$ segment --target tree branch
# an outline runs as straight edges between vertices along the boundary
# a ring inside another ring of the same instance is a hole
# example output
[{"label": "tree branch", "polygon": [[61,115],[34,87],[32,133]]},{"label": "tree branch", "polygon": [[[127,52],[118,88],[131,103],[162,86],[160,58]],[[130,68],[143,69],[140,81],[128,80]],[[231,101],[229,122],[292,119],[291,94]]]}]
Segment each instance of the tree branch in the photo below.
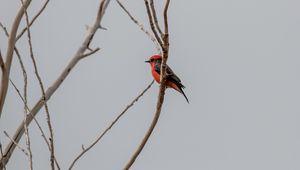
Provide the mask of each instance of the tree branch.
[{"label": "tree branch", "polygon": [[156,27],[156,28],[160,34],[161,38],[163,35],[159,25],[157,17],[155,8],[154,3],[154,1],[152,0],[150,0],[150,5],[153,18],[154,24]]},{"label": "tree branch", "polygon": [[[32,115],[33,119],[38,127],[39,131],[40,130],[42,138],[43,138],[46,144],[49,151],[51,151],[51,147],[49,142],[48,141],[44,132],[41,126],[37,120],[34,116],[33,117]],[[22,96],[19,90],[12,80],[10,78],[10,82],[13,86],[18,95],[24,104],[25,109],[27,110],[26,113],[30,112],[28,113],[32,112],[31,111],[27,104],[25,100]],[[56,159],[56,157],[54,157],[56,166],[57,166],[58,170],[60,170],[61,169]],[[1,157],[3,156],[2,154]]]},{"label": "tree branch", "polygon": [[[42,13],[45,9],[47,6],[49,2],[49,0],[46,0],[42,7],[38,12],[33,18],[30,22],[29,25],[30,28],[32,25],[36,20]],[[27,25],[24,29],[23,27],[23,30],[17,35],[16,40],[17,41],[20,39],[25,32],[26,30],[27,32]]]},{"label": "tree branch", "polygon": [[84,54],[79,58],[82,59],[91,55],[95,53],[101,49],[99,48],[97,48],[93,50]]},{"label": "tree branch", "polygon": [[28,152],[26,152],[26,150],[20,146],[19,147],[18,143],[11,138],[5,130],[4,132],[5,136],[10,139],[10,141],[14,143],[26,156],[29,156]]},{"label": "tree branch", "polygon": [[[0,143],[0,156],[3,157],[3,153],[1,141]],[[6,170],[6,167],[4,165],[3,169]]]},{"label": "tree branch", "polygon": [[[31,122],[32,121],[34,116],[38,113],[41,108],[45,103],[46,100],[47,102],[50,98],[59,87],[79,61],[81,57],[88,48],[88,46],[92,40],[93,37],[96,32],[100,26],[100,24],[101,20],[110,1],[111,0],[102,0],[100,3],[100,8],[99,6],[97,17],[93,25],[89,31],[83,42],[71,60],[53,84],[46,90],[45,95],[45,100],[43,100],[43,97],[37,102],[28,115],[25,122],[28,126]],[[6,147],[4,152],[4,156],[0,158],[0,169],[4,169],[3,168],[7,163],[13,152],[16,146],[13,142],[10,142]],[[23,121],[19,126],[14,135],[13,138],[18,143],[24,133],[24,128]]]},{"label": "tree branch", "polygon": [[2,72],[4,72],[5,68],[5,66],[2,56],[1,49],[0,51],[0,64]]},{"label": "tree branch", "polygon": [[[29,156],[29,169],[32,170],[33,168],[33,161],[32,157],[31,144],[28,127],[25,122],[26,121],[27,111],[26,106],[24,106],[24,120],[23,118],[24,125],[25,141],[27,148],[27,149]],[[27,10],[24,6],[23,0],[20,0],[24,9],[25,13],[26,23],[27,29],[28,41],[30,48],[30,54],[34,59],[33,54],[31,39],[31,36],[29,26],[29,22]],[[27,103],[27,76],[24,75],[24,71],[22,67],[24,79],[24,100],[26,105]]]},{"label": "tree branch", "polygon": [[117,0],[117,2],[119,5],[125,12],[136,25],[151,39],[155,45],[157,50],[157,53],[161,53],[161,48],[159,44],[158,43],[158,42],[154,36],[144,28],[144,26],[136,19],[135,19],[125,7],[119,0]]},{"label": "tree branch", "polygon": [[163,48],[163,44],[161,36],[160,38],[159,36],[154,25],[153,17],[151,12],[150,10],[150,6],[148,0],[145,0],[145,4],[146,8],[149,21],[151,29],[152,29],[152,33],[153,32],[158,43],[160,44],[161,48]]},{"label": "tree branch", "polygon": [[[22,96],[19,90],[10,78],[10,83],[11,83],[21,99],[23,101],[24,105],[24,112],[29,113],[31,112],[27,104],[27,73],[25,67],[25,66],[23,63],[22,58],[17,47],[15,46],[14,50],[16,54],[23,73],[24,81],[24,99]],[[47,139],[45,134],[41,126],[37,120],[33,115],[32,117],[41,133],[41,135],[47,145],[49,151],[51,152],[51,149],[50,144]],[[9,37],[8,30],[7,32],[6,26],[5,28],[1,22],[0,21],[0,26],[3,30],[6,36]],[[56,167],[60,170],[60,167],[55,157],[54,156]],[[0,155],[1,157],[4,155]]]},{"label": "tree branch", "polygon": [[168,14],[167,14],[170,1],[171,0],[167,0],[164,10],[164,21],[165,33],[164,33],[166,37],[166,34],[169,34],[168,27]]},{"label": "tree branch", "polygon": [[[166,63],[168,58],[169,46],[169,41],[168,36],[164,36],[163,39],[163,43],[162,47],[163,51],[163,55],[162,59],[160,81],[161,79],[160,87],[157,104],[155,114],[150,126],[139,146],[129,161],[124,168],[124,170],[128,170],[133,164],[143,149],[152,133],[159,119],[162,107],[164,100],[165,91],[166,87]],[[165,3],[164,19],[164,23],[168,23],[167,16],[167,12],[169,4],[169,0],[167,0],[166,5]],[[169,28],[165,29],[165,35],[168,35],[168,29]],[[147,11],[148,11],[149,6],[148,8],[147,2],[146,5]],[[149,16],[150,12],[147,12]],[[153,27],[152,30],[154,31]],[[146,3],[147,0],[145,0]]]},{"label": "tree branch", "polygon": [[[54,160],[54,139],[53,130],[52,126],[51,121],[49,110],[47,103],[45,99],[45,91],[43,83],[38,70],[34,55],[32,42],[31,35],[29,19],[28,14],[26,8],[24,8],[25,14],[26,23],[27,27],[27,33],[29,48],[30,53],[30,57],[32,61],[33,64],[36,77],[38,80],[39,85],[41,89],[42,97],[44,101],[44,105],[46,114],[46,118],[49,131],[50,135],[49,139],[50,143],[50,161],[51,169],[53,170],[55,169]],[[25,134],[29,132],[28,131],[26,123],[26,118],[25,116],[24,121]],[[30,144],[29,138],[28,137],[27,142]],[[32,161],[32,155],[30,155],[31,157],[31,163]],[[21,0],[22,4],[23,5],[24,5],[22,0]],[[30,146],[27,147],[30,149]]]},{"label": "tree branch", "polygon": [[21,20],[24,14],[24,7],[26,10],[31,2],[31,0],[26,0],[24,3],[24,4],[19,10],[14,20],[11,31],[9,35],[7,50],[5,61],[5,68],[3,72],[2,73],[1,87],[0,92],[0,119],[6,97],[7,92],[8,88],[9,76],[11,66],[13,55],[16,39],[16,34]]},{"label": "tree branch", "polygon": [[154,82],[154,79],[137,97],[128,105],[127,106],[114,120],[105,130],[95,141],[86,148],[82,147],[83,151],[77,156],[71,164],[68,170],[71,170],[77,161],[88,151],[99,142],[102,138],[114,125],[126,112],[129,108],[133,106],[139,99],[141,97],[142,97],[147,90],[150,89],[150,88]]}]

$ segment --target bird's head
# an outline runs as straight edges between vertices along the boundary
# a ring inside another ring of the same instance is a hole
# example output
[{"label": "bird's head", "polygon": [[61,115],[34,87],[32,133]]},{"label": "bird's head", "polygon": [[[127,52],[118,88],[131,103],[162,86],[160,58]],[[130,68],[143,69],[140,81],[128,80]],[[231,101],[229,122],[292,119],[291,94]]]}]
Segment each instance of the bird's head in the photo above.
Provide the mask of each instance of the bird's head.
[{"label": "bird's head", "polygon": [[149,60],[145,61],[146,62],[152,64],[150,63],[160,62],[162,59],[161,55],[155,55],[151,56]]}]

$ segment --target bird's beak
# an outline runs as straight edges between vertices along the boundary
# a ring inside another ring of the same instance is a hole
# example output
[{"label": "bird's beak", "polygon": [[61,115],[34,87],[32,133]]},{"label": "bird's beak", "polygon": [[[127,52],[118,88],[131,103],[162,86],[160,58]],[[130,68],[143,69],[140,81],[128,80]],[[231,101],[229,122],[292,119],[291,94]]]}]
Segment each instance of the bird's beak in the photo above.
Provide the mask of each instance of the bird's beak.
[{"label": "bird's beak", "polygon": [[144,62],[149,63],[150,63],[150,60],[148,60]]}]

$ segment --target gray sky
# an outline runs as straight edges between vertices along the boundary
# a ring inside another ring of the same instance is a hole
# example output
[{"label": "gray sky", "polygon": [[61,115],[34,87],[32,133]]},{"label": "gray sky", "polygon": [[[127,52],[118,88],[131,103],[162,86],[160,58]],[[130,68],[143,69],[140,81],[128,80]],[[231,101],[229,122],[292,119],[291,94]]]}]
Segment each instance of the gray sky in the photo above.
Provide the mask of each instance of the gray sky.
[{"label": "gray sky", "polygon": [[[168,63],[181,79],[186,87],[185,91],[190,101],[188,105],[182,95],[173,90],[167,90],[161,117],[154,132],[143,151],[131,169],[158,170],[175,169],[210,170],[300,170],[300,137],[299,132],[300,106],[300,80],[299,76],[300,50],[300,1],[292,0],[259,0],[243,1],[239,0],[181,1],[173,0],[170,5],[169,15],[170,23],[170,55]],[[102,48],[99,52],[80,62],[49,102],[55,136],[56,156],[63,169],[67,168],[81,149],[82,143],[86,146],[99,134],[103,131],[131,100],[151,82],[150,67],[143,62],[156,51],[154,45],[125,14],[113,0],[101,24],[109,30],[98,32],[91,46]],[[32,28],[34,51],[40,72],[46,87],[49,87],[73,55],[86,34],[85,25],[90,25],[94,20],[99,1],[51,1],[47,9]],[[155,109],[159,85],[155,84],[142,98],[97,145],[80,160],[74,169],[104,169],[109,170],[122,169],[137,147],[151,122]],[[23,117],[22,105],[15,91],[10,86],[0,125],[0,139],[5,147],[8,140],[3,133],[5,129],[11,136]],[[33,149],[35,169],[47,169],[49,165],[49,156],[36,125],[32,124],[30,128]],[[30,61],[26,36],[16,44],[21,50],[29,73],[29,102],[31,107],[41,95]],[[2,0],[0,7],[0,21],[9,28],[19,5],[19,1]],[[143,1],[129,1],[125,4],[135,17],[149,28]],[[8,165],[8,169],[23,169],[28,166],[23,153],[17,149]],[[17,61],[14,59],[11,76],[18,86],[22,87],[22,74]],[[0,30],[0,49],[5,54],[6,38]],[[41,4],[34,1],[29,11],[31,16],[38,10]],[[46,125],[44,109],[37,118]]]}]

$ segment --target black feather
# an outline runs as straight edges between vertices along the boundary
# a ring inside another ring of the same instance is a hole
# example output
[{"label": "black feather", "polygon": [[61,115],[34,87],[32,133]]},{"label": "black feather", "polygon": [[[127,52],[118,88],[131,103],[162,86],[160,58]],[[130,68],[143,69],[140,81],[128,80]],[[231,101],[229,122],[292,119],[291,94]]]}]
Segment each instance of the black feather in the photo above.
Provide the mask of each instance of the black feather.
[{"label": "black feather", "polygon": [[[189,101],[187,97],[182,89],[186,87],[181,83],[181,82],[180,78],[175,74],[171,68],[167,65],[166,72],[167,80],[172,82],[176,84],[178,86],[180,91],[178,92],[182,93],[188,103],[189,103]],[[161,60],[155,60],[156,64],[155,62],[154,70],[159,74],[160,74]]]}]

